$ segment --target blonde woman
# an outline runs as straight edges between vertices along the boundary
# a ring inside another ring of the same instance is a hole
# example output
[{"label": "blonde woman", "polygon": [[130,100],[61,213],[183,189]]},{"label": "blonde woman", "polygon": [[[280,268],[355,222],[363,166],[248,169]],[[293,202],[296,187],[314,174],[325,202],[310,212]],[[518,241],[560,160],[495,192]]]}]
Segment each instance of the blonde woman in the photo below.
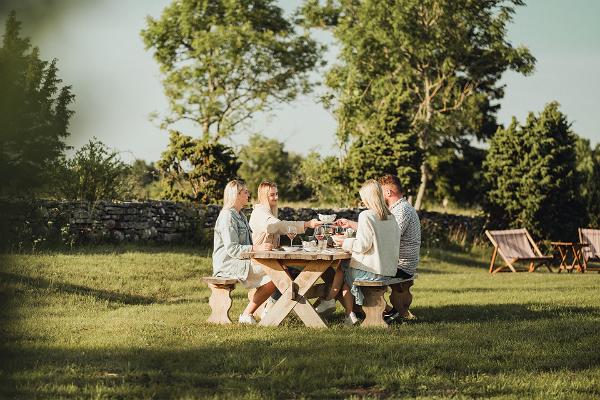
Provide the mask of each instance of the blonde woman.
[{"label": "blonde woman", "polygon": [[252,251],[267,251],[272,249],[272,245],[268,242],[253,246],[249,225],[245,215],[240,211],[248,202],[250,195],[248,189],[242,181],[232,180],[226,186],[224,192],[223,207],[216,221],[214,234],[213,267],[213,276],[238,279],[247,288],[257,288],[252,299],[239,318],[239,322],[243,324],[256,324],[253,314],[256,310],[275,290],[275,286],[260,266],[251,262],[249,258],[241,257],[242,253]]},{"label": "blonde woman", "polygon": [[[295,227],[298,234],[304,233],[307,227],[313,228],[323,223],[315,219],[308,221],[282,221],[277,218],[278,212],[278,190],[276,184],[268,181],[263,181],[258,188],[258,197],[259,203],[255,205],[250,217],[250,227],[252,231],[252,239],[254,244],[268,243],[275,247],[279,247],[281,235],[288,234],[288,227]],[[263,318],[268,309],[282,294],[276,289],[260,317]],[[294,268],[290,268],[289,273],[294,278],[298,275],[299,271]],[[333,303],[333,309],[335,309],[335,300]]]},{"label": "blonde woman", "polygon": [[258,197],[259,203],[255,205],[250,217],[249,225],[252,231],[252,239],[254,244],[269,243],[276,247],[280,245],[280,236],[288,233],[288,227],[295,227],[298,234],[304,233],[307,228],[313,228],[323,223],[315,219],[308,221],[282,221],[277,218],[278,210],[278,190],[276,184],[268,181],[263,181],[258,188]]},{"label": "blonde woman", "polygon": [[[346,324],[354,325],[359,321],[353,311],[354,302],[359,305],[363,304],[364,297],[359,287],[353,285],[355,280],[363,280],[382,281],[394,276],[396,272],[399,252],[400,232],[397,222],[388,209],[383,196],[381,185],[376,180],[366,180],[359,192],[362,201],[367,208],[359,214],[358,223],[344,219],[337,220],[336,224],[345,228],[351,227],[356,228],[356,238],[342,238],[334,236],[334,240],[341,245],[343,249],[352,253],[350,263],[343,273],[342,301],[346,314]],[[339,269],[334,280],[334,286],[340,287],[342,279],[342,270]],[[328,298],[335,298],[336,291],[333,286]]]}]

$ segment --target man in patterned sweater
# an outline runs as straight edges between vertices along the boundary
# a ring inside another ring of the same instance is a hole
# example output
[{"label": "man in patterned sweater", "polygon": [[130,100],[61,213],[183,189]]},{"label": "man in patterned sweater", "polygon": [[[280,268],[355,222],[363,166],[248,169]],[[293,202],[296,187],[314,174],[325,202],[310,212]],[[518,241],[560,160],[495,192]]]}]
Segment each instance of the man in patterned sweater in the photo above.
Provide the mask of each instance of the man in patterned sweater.
[{"label": "man in patterned sweater", "polygon": [[421,239],[421,232],[420,221],[416,211],[404,196],[401,184],[397,176],[387,175],[378,180],[382,187],[385,200],[391,212],[395,217],[400,228],[401,234],[398,265],[396,277],[406,279],[406,281],[392,286],[392,291],[390,298],[393,308],[386,312],[385,321],[391,324],[400,318],[411,319],[415,318],[409,309],[413,299],[409,288],[413,285],[419,258]]}]

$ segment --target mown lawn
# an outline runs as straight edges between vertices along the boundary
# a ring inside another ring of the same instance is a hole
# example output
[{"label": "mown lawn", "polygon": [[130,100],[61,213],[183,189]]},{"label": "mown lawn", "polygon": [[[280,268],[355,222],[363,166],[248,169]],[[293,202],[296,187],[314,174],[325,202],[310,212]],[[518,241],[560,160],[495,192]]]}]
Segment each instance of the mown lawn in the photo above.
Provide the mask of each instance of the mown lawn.
[{"label": "mown lawn", "polygon": [[[211,272],[207,250],[133,248],[118,250],[99,248],[73,253],[54,253],[15,256],[0,274],[0,294],[7,305],[1,310],[2,350],[6,355],[0,367],[0,398],[111,398],[249,398],[512,398],[600,398],[600,274],[551,274],[547,272],[487,275],[488,255],[433,250],[424,255],[414,293],[415,299],[413,311],[420,319],[387,330],[347,328],[342,325],[341,306],[330,320],[331,330],[312,330],[292,318],[276,329],[234,325],[223,327],[206,324],[209,291],[198,278]],[[246,301],[246,291],[240,287],[234,291],[233,317],[240,313]]]}]

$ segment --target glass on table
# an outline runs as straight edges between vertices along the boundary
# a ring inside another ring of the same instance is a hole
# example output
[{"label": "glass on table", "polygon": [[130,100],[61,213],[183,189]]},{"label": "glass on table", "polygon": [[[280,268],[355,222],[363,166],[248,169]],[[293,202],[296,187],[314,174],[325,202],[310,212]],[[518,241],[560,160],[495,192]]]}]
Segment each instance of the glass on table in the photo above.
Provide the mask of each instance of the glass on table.
[{"label": "glass on table", "polygon": [[293,246],[293,239],[296,237],[297,233],[297,228],[294,226],[288,226],[287,231],[287,235],[290,240],[290,246]]},{"label": "glass on table", "polygon": [[318,248],[323,251],[327,246],[327,241],[325,237],[325,228],[322,226],[316,226],[314,230],[314,235],[317,240],[318,244]]}]

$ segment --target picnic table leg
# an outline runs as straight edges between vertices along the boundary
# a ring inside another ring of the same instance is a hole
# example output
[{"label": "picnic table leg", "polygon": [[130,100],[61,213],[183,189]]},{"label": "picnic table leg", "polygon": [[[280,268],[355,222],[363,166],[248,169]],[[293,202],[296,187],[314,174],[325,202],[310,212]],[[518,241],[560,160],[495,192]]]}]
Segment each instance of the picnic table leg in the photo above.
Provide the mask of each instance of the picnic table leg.
[{"label": "picnic table leg", "polygon": [[325,328],[326,325],[305,296],[314,284],[328,268],[331,263],[328,261],[318,260],[309,262],[302,272],[294,281],[294,285],[297,285],[297,295],[296,304],[293,309],[298,316],[305,324],[305,325],[310,327]]},{"label": "picnic table leg", "polygon": [[290,282],[289,276],[283,277],[280,272],[283,268],[278,260],[260,260],[266,271],[280,290],[282,294],[281,298],[274,304],[260,324],[264,326],[278,326],[288,314],[293,310],[306,325],[312,327],[326,327],[324,322],[304,296],[325,270],[330,265],[330,261],[319,260],[309,262],[303,270],[293,282]]},{"label": "picnic table leg", "polygon": [[264,271],[271,279],[277,288],[282,294],[279,300],[271,306],[264,319],[261,320],[259,324],[265,326],[278,326],[291,309],[287,311],[281,307],[282,300],[291,284],[291,279],[287,271],[277,259],[261,259],[255,261],[262,265]]}]

